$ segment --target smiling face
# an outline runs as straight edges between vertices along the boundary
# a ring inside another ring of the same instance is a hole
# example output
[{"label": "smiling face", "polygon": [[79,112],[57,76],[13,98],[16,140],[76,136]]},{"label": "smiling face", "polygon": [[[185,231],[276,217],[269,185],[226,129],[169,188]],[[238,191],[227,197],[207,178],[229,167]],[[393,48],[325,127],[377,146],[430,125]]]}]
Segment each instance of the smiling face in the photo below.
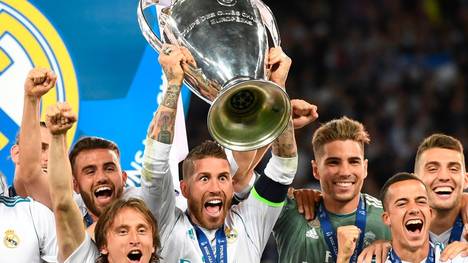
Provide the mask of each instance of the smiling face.
[{"label": "smiling face", "polygon": [[76,156],[73,169],[75,177],[75,191],[80,193],[87,208],[93,215],[98,217],[102,212],[112,201],[121,196],[125,185],[126,177],[126,173],[122,172],[118,156],[114,151],[107,149],[91,149],[82,151]]},{"label": "smiling face", "polygon": [[107,255],[108,263],[147,263],[150,261],[152,253],[156,251],[153,243],[152,226],[141,212],[133,208],[125,207],[118,212],[114,218],[106,234],[106,245],[101,249],[101,253]]},{"label": "smiling face", "polygon": [[441,211],[455,209],[461,202],[463,190],[466,183],[467,178],[464,166],[463,155],[459,152],[454,150],[441,148],[430,148],[421,154],[415,169],[416,174],[423,180],[427,188],[429,200],[432,208]]},{"label": "smiling face", "polygon": [[363,150],[358,142],[351,140],[336,140],[324,145],[321,153],[317,156],[317,160],[312,161],[314,177],[319,180],[324,197],[339,203],[346,203],[359,197],[363,182],[367,175],[367,162],[364,158]]},{"label": "smiling face", "polygon": [[228,161],[224,159],[212,157],[207,157],[202,159],[194,160],[192,173],[185,179],[181,183],[181,189],[183,194],[187,199],[190,215],[193,222],[207,229],[217,229],[222,225],[230,207],[233,195],[233,187],[230,172],[230,167]]},{"label": "smiling face", "polygon": [[426,190],[423,184],[417,180],[413,179],[411,180],[399,181],[389,186],[384,200],[386,209],[382,216],[384,223],[390,227],[393,240],[392,245],[397,249],[404,249],[408,251],[413,251],[426,245],[429,241],[429,229],[431,221],[432,213],[428,203],[428,198]]}]

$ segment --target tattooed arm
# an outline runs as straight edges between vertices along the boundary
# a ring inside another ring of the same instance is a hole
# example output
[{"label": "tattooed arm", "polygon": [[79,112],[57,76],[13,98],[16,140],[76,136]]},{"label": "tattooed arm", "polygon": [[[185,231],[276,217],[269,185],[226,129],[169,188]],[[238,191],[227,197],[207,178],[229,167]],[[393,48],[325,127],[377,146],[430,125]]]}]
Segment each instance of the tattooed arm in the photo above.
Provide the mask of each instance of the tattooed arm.
[{"label": "tattooed arm", "polygon": [[186,50],[184,48],[180,48],[173,45],[164,45],[162,50],[172,50],[168,55],[163,52],[162,51],[159,57],[159,61],[164,71],[168,85],[162,101],[150,125],[148,132],[149,137],[162,143],[168,144],[172,144],[174,136],[175,119],[177,110],[177,104],[181,89],[184,74],[182,67],[182,63],[187,62]]},{"label": "tattooed arm", "polygon": [[[286,81],[291,64],[291,59],[284,53],[280,47],[276,47],[270,49],[268,60],[271,72],[270,80],[275,83],[284,88],[286,83]],[[297,156],[297,150],[292,119],[290,119],[287,127],[283,133],[273,142],[272,147],[272,153],[278,157],[289,158]]]}]

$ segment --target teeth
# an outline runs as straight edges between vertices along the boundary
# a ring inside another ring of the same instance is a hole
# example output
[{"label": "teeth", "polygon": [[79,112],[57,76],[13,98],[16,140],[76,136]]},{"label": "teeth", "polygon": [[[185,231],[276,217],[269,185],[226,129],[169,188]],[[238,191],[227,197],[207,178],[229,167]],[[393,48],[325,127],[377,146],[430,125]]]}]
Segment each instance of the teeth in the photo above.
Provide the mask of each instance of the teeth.
[{"label": "teeth", "polygon": [[337,182],[336,184],[339,186],[350,186],[353,184],[350,182]]},{"label": "teeth", "polygon": [[135,251],[131,251],[130,254],[135,254],[133,255],[137,254],[140,254],[141,252],[137,250],[133,250]]},{"label": "teeth", "polygon": [[219,200],[211,200],[207,202],[208,204],[217,205],[223,203]]},{"label": "teeth", "polygon": [[433,190],[437,193],[441,192],[446,193],[450,193],[452,192],[452,188],[447,186],[443,187],[437,187]]},{"label": "teeth", "polygon": [[104,187],[99,187],[98,190],[97,188],[95,192],[97,193],[98,192],[107,190],[111,190],[111,188],[107,186],[102,186]]},{"label": "teeth", "polygon": [[406,225],[415,224],[422,224],[422,220],[418,219],[411,219],[413,220],[409,220],[406,224]]}]

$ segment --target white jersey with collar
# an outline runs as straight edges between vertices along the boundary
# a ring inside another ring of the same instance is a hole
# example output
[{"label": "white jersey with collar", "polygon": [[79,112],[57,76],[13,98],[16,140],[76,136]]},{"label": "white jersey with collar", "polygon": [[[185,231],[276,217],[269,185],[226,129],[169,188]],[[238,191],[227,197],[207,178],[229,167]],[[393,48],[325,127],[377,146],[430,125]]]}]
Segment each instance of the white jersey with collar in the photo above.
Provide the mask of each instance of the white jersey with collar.
[{"label": "white jersey with collar", "polygon": [[1,237],[0,250],[0,262],[30,263],[41,262],[57,262],[57,253],[56,232],[54,216],[51,210],[30,198],[10,197],[0,196],[0,233]]},{"label": "white jersey with collar", "polygon": [[86,233],[85,237],[83,241],[80,245],[64,262],[65,263],[95,263],[97,258],[100,254],[95,244],[87,233]]},{"label": "white jersey with collar", "polygon": [[[460,255],[451,260],[445,261],[440,261],[440,255],[442,251],[443,247],[443,245],[439,243],[437,243],[437,245],[430,244],[433,246],[435,250],[435,263],[468,263],[468,257],[463,257]],[[387,261],[386,259],[385,263],[392,263],[387,256]],[[425,263],[426,261],[426,259],[425,259],[420,262],[421,263]],[[402,263],[412,263],[407,261],[406,261],[402,261]]]},{"label": "white jersey with collar", "polygon": [[[435,234],[436,233],[429,232],[431,242],[443,244],[445,248],[448,245],[452,229],[452,228],[449,229],[439,235]],[[464,237],[466,233],[465,228],[464,228],[461,236],[459,241],[466,242],[468,241],[464,238]]]},{"label": "white jersey with collar", "polygon": [[[168,158],[171,145],[160,143],[154,140],[147,139],[145,150],[142,175],[142,184],[146,184],[145,189],[151,190],[152,199],[158,199],[158,202],[146,203],[152,206],[151,211],[157,211],[156,216],[160,230],[162,262],[178,262],[203,263],[203,255],[199,246],[195,230],[186,214],[175,206],[175,197],[173,191],[172,178],[169,167]],[[259,262],[263,251],[275,223],[282,209],[282,203],[278,204],[270,203],[257,194],[254,188],[248,198],[239,204],[232,206],[227,215],[224,226],[227,240],[227,261],[240,263]],[[291,170],[287,162],[291,160],[275,157],[284,160],[286,165],[270,165],[271,160],[265,171],[268,177],[275,181],[284,184],[290,183],[294,177],[296,166]],[[291,161],[297,165],[297,158]]]}]

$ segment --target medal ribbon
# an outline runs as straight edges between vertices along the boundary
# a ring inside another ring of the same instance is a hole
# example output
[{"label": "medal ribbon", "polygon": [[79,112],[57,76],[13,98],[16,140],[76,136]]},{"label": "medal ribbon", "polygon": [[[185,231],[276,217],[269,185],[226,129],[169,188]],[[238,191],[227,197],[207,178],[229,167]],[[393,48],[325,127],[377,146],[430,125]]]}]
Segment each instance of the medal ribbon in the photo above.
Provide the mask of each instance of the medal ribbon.
[{"label": "medal ribbon", "polygon": [[[318,209],[318,214],[322,230],[325,237],[326,242],[333,258],[336,263],[338,251],[338,244],[337,239],[336,232],[333,228],[328,216],[328,213],[325,208],[322,201]],[[350,263],[356,263],[358,256],[361,252],[363,248],[365,228],[366,224],[366,205],[361,194],[359,200],[358,208],[356,212],[356,221],[355,225],[361,230],[357,246],[350,260]]]}]

